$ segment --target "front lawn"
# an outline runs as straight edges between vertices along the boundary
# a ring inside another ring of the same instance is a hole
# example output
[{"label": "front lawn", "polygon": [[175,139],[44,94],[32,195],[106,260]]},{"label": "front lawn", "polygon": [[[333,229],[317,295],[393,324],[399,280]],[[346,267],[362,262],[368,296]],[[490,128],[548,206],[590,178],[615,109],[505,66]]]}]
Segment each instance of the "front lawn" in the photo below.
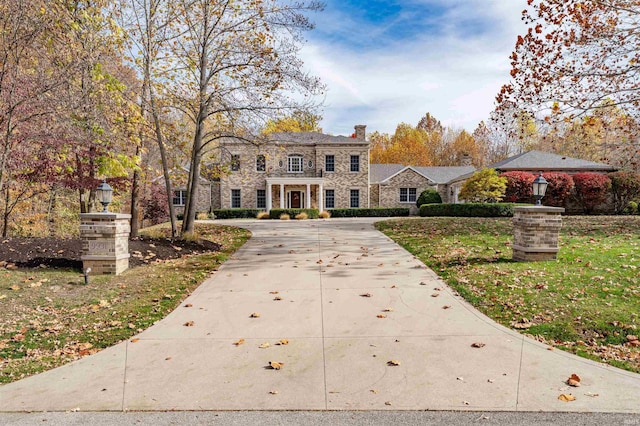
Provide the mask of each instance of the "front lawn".
[{"label": "front lawn", "polygon": [[381,222],[375,226],[414,254],[478,309],[501,324],[518,330],[548,344],[631,371],[640,372],[640,348],[633,341],[640,331],[640,216],[610,216],[574,217],[563,217],[563,226],[560,236],[561,247],[557,261],[543,262],[512,262],[510,245],[513,231],[511,219],[475,218],[423,218]]},{"label": "front lawn", "polygon": [[[0,269],[0,383],[8,383],[55,367],[106,348],[132,336],[167,315],[249,238],[250,232],[242,229],[206,224],[196,224],[196,231],[203,238],[220,244],[219,250],[172,260],[157,260],[162,252],[159,244],[150,243],[144,252],[132,254],[153,263],[130,269],[120,276],[94,276],[86,286],[82,274],[75,269],[27,268],[14,270]],[[146,230],[155,237],[170,235],[167,225]],[[188,251],[176,246],[175,250]]]}]

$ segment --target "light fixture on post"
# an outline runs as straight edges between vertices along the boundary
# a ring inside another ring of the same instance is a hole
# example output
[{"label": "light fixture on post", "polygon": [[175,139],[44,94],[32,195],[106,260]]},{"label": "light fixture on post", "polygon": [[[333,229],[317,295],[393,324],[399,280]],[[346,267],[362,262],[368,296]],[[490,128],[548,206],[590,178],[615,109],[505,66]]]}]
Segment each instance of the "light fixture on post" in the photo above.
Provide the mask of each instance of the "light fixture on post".
[{"label": "light fixture on post", "polygon": [[548,182],[544,178],[540,172],[533,182],[533,193],[535,201],[535,206],[543,206],[541,201],[545,194],[548,186]]},{"label": "light fixture on post", "polygon": [[95,191],[96,193],[96,197],[101,204],[103,205],[103,209],[102,213],[108,213],[107,206],[111,203],[112,199],[113,189],[107,182],[105,178],[102,183],[97,187]]}]

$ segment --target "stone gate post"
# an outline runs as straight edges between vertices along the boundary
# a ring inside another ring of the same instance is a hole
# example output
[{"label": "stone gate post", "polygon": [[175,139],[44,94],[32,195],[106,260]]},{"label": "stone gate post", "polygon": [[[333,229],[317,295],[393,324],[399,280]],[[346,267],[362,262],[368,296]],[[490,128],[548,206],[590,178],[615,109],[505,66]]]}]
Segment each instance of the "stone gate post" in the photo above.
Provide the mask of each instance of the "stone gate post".
[{"label": "stone gate post", "polygon": [[83,253],[81,259],[83,263],[83,269],[91,268],[91,275],[104,274],[112,274],[119,275],[129,267],[129,258],[128,241],[130,233],[130,223],[131,215],[127,214],[105,213],[88,213],[80,215],[80,235],[83,241]]},{"label": "stone gate post", "polygon": [[512,245],[513,253],[513,260],[520,261],[533,261],[556,260],[559,249],[558,239],[560,230],[562,225],[562,219],[561,215],[565,210],[564,208],[541,206],[519,206],[514,209],[513,225],[514,227],[514,240]]}]

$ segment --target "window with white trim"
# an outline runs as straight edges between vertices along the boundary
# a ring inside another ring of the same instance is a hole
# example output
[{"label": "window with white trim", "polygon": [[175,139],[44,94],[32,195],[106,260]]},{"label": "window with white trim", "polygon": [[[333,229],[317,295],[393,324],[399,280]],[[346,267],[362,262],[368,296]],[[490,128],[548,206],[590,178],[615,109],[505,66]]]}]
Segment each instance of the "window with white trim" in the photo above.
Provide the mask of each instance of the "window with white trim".
[{"label": "window with white trim", "polygon": [[178,189],[180,190],[174,190],[173,193],[173,198],[172,202],[174,206],[183,206],[186,204],[187,192],[187,191],[183,189]]},{"label": "window with white trim", "polygon": [[331,189],[326,189],[325,192],[325,206],[327,209],[331,208],[335,208],[335,190]]},{"label": "window with white trim", "polygon": [[415,188],[400,188],[400,202],[403,203],[415,203],[417,200],[417,189]]},{"label": "window with white trim", "polygon": [[292,155],[288,157],[288,172],[291,173],[302,173],[303,171],[303,157],[300,155]]},{"label": "window with white trim", "polygon": [[231,192],[231,208],[241,208],[241,190],[239,189],[232,189]]},{"label": "window with white trim", "polygon": [[351,155],[350,158],[350,171],[353,172],[359,172],[360,170],[360,156],[358,155]]},{"label": "window with white trim", "polygon": [[256,197],[257,195],[257,200],[256,207],[259,209],[266,209],[266,190],[262,189],[258,189],[257,192]]},{"label": "window with white trim", "polygon": [[354,189],[350,190],[350,207],[353,208],[359,208],[360,200],[360,191],[357,189]]}]

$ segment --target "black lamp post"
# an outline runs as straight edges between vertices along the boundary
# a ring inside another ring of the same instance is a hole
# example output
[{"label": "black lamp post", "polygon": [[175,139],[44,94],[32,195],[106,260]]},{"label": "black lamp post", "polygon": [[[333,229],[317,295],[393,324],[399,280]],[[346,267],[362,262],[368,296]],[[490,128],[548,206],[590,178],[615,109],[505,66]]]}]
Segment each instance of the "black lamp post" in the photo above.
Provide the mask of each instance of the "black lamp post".
[{"label": "black lamp post", "polygon": [[103,209],[102,213],[108,213],[107,206],[111,203],[112,199],[113,190],[111,186],[106,182],[105,178],[102,183],[96,188],[96,196],[99,202],[103,205]]},{"label": "black lamp post", "polygon": [[548,185],[548,183],[540,173],[533,182],[533,193],[535,201],[535,206],[542,206],[542,199],[545,195]]}]

